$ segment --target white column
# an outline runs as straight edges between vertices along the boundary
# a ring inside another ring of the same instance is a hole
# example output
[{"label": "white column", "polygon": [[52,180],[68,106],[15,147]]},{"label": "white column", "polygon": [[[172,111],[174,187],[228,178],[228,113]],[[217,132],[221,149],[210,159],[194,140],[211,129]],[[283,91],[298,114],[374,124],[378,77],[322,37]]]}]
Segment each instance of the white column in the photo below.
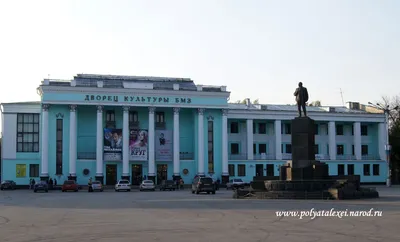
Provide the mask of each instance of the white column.
[{"label": "white column", "polygon": [[180,109],[178,108],[174,108],[173,110],[174,114],[173,133],[173,168],[174,176],[179,176],[180,174],[180,142],[179,117],[179,113]]},{"label": "white column", "polygon": [[76,170],[77,150],[77,124],[76,111],[77,105],[70,105],[70,123],[69,152],[69,174],[72,176],[76,176]]},{"label": "white column", "polygon": [[155,176],[155,121],[154,117],[155,107],[149,107],[149,122],[148,141],[148,176]]},{"label": "white column", "polygon": [[97,106],[97,118],[96,137],[96,176],[103,176],[103,149],[104,149],[103,145],[103,141],[104,137],[103,138],[104,133],[103,128],[103,106]]},{"label": "white column", "polygon": [[123,161],[122,172],[122,176],[129,176],[129,107],[123,107],[123,150],[122,148],[123,156]]},{"label": "white column", "polygon": [[329,146],[329,154],[330,160],[335,160],[337,159],[336,155],[337,151],[336,148],[336,125],[334,121],[330,121],[328,125]]},{"label": "white column", "polygon": [[386,132],[386,127],[385,123],[379,123],[378,126],[378,139],[379,155],[381,160],[386,160],[386,152],[385,148],[386,144],[386,136],[387,130]]},{"label": "white column", "polygon": [[355,156],[356,160],[362,160],[361,149],[361,126],[360,122],[355,122],[354,125],[354,142]]},{"label": "white column", "polygon": [[42,104],[42,136],[41,151],[42,155],[41,166],[41,177],[47,177],[49,176],[48,171],[48,152],[49,142],[48,138],[49,134],[48,125],[49,120],[48,119],[48,110],[50,106],[51,105],[46,104]]},{"label": "white column", "polygon": [[283,159],[282,152],[282,131],[281,133],[282,128],[282,124],[281,120],[275,120],[274,124],[275,136],[275,156],[276,160],[281,160]]},{"label": "white column", "polygon": [[248,160],[252,160],[254,159],[253,144],[253,120],[251,119],[247,119],[246,128],[247,126],[247,158]]},{"label": "white column", "polygon": [[222,110],[222,175],[225,176],[229,176],[228,159],[228,129],[227,124],[228,126],[227,110]]},{"label": "white column", "polygon": [[198,173],[199,175],[203,175],[205,174],[204,169],[204,152],[205,154],[204,147],[204,109],[198,109]]}]

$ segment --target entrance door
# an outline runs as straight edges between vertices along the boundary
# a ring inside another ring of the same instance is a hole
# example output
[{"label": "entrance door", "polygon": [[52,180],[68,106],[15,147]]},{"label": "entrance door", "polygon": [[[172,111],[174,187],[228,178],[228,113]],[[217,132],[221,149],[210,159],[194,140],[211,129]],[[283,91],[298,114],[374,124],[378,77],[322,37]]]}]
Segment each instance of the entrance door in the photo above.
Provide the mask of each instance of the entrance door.
[{"label": "entrance door", "polygon": [[256,173],[255,171],[256,176],[264,176],[264,171],[263,164],[256,164],[256,168],[255,166],[256,171]]},{"label": "entrance door", "polygon": [[115,185],[117,182],[117,165],[106,165],[106,185]]},{"label": "entrance door", "polygon": [[132,166],[132,185],[140,185],[143,179],[143,168],[141,164],[135,164],[133,165]]},{"label": "entrance door", "polygon": [[161,183],[161,181],[166,180],[168,179],[167,168],[168,168],[167,164],[158,164],[157,167],[157,185],[160,185]]}]

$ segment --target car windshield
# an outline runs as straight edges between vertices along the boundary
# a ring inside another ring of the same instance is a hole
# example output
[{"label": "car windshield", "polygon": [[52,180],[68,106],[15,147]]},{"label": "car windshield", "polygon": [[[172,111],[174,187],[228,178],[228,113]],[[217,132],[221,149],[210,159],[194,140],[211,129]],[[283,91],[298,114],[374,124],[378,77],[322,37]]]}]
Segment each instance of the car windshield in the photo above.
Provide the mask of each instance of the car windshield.
[{"label": "car windshield", "polygon": [[168,180],[167,179],[166,184],[174,184],[174,181],[170,180]]},{"label": "car windshield", "polygon": [[234,182],[243,182],[242,179],[234,179]]},{"label": "car windshield", "polygon": [[98,181],[94,181],[94,182],[91,183],[93,184],[102,184]]},{"label": "car windshield", "polygon": [[153,184],[153,181],[149,180],[145,180],[144,183],[149,184]]},{"label": "car windshield", "polygon": [[129,184],[129,181],[125,180],[122,180],[118,183],[123,184]]},{"label": "car windshield", "polygon": [[213,183],[213,179],[211,178],[201,178],[201,182],[204,183]]},{"label": "car windshield", "polygon": [[43,184],[41,185],[46,184],[48,184],[44,181],[41,181],[37,184]]},{"label": "car windshield", "polygon": [[65,181],[64,184],[68,185],[75,184],[75,181]]}]

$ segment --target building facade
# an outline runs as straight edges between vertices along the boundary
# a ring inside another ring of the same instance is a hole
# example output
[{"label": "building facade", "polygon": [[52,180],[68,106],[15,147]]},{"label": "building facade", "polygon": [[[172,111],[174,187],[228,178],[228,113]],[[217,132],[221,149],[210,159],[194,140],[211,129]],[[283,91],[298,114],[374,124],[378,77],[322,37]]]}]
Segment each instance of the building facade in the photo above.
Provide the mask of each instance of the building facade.
[{"label": "building facade", "polygon": [[[37,90],[42,100],[38,102],[2,103],[3,132],[1,179],[16,181],[18,185],[28,184],[30,179],[56,179],[60,183],[67,179],[76,179],[79,184],[85,184],[91,176],[113,186],[117,180],[122,178],[131,180],[132,184],[137,184],[144,178],[154,179],[158,183],[164,179],[182,178],[187,185],[196,174],[210,175],[218,179],[239,178],[249,182],[255,176],[278,176],[279,166],[291,159],[291,120],[297,116],[297,107],[292,105],[269,105],[228,103],[230,94],[224,86],[212,86],[196,85],[191,79],[173,78],[96,75],[81,74],[68,81],[45,79]],[[329,164],[330,175],[360,174],[362,182],[385,182],[387,174],[385,149],[386,133],[384,114],[371,112],[359,103],[349,103],[349,107],[308,107],[308,115],[316,121],[316,158]]]}]

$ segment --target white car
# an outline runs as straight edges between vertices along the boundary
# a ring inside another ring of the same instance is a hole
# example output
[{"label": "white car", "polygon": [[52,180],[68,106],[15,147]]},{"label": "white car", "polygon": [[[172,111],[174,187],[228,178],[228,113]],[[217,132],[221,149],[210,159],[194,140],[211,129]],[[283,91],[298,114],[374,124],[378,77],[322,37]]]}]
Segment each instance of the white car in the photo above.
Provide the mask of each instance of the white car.
[{"label": "white car", "polygon": [[149,190],[155,191],[155,185],[153,181],[151,180],[143,180],[141,184],[140,185],[140,191]]},{"label": "white car", "polygon": [[131,189],[131,185],[129,181],[130,180],[119,180],[115,186],[115,191],[118,192],[122,190],[124,191],[128,191],[128,193]]},{"label": "white car", "polygon": [[242,179],[232,179],[226,184],[226,188],[227,190],[230,189],[236,189],[240,187],[244,187],[245,183]]}]

